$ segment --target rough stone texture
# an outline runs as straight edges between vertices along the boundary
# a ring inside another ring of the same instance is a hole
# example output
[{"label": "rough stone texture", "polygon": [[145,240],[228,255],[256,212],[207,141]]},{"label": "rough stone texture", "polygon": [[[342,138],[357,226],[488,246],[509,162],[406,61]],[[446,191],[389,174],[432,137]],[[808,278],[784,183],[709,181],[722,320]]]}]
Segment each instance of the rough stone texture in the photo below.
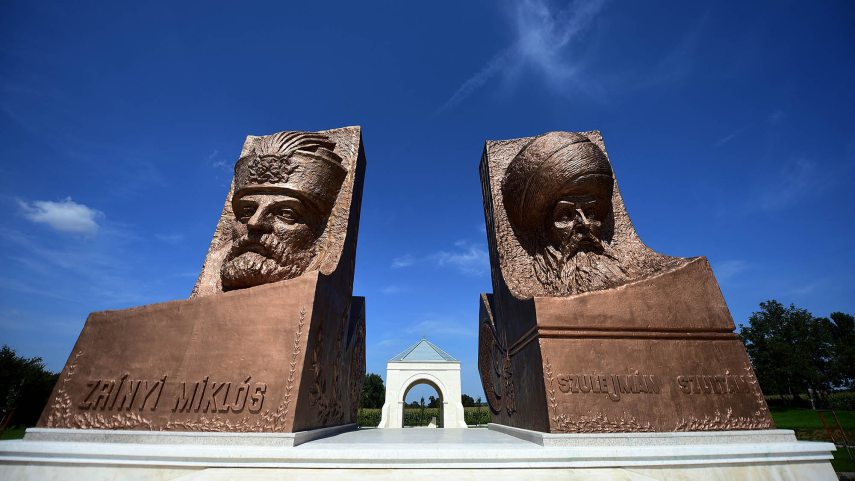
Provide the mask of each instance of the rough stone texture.
[{"label": "rough stone texture", "polygon": [[[317,270],[328,275],[339,268],[340,261],[353,263],[354,257],[348,257],[344,251],[346,239],[353,237],[354,245],[356,233],[347,233],[354,223],[358,227],[359,208],[361,203],[362,175],[364,175],[364,154],[362,148],[360,127],[346,127],[318,132],[334,143],[334,151],[346,173],[331,211],[326,217],[325,225],[317,240],[318,252],[306,272]],[[233,200],[238,179],[233,179],[217,225],[201,272],[190,297],[204,296],[218,293],[223,291],[221,276],[222,265],[234,240],[239,236],[239,223],[233,211]],[[251,154],[258,145],[271,136],[248,136],[244,144],[239,162]],[[313,183],[304,182],[293,190],[310,191],[322,190]],[[326,174],[322,174],[323,179],[328,183],[336,183]],[[302,168],[298,166],[294,175],[311,166]],[[291,184],[296,183],[291,178]]]},{"label": "rough stone texture", "polygon": [[[248,190],[249,195],[296,199],[323,222],[315,254],[308,268],[291,278],[223,292],[220,273],[236,236],[280,235],[283,219],[273,216],[252,226],[266,211],[264,201],[259,201],[258,216],[235,219],[231,204],[242,199],[230,193],[192,298],[116,311],[91,313],[40,419],[38,427],[89,429],[126,429],[160,431],[291,432],[354,423],[365,366],[365,298],[351,296],[365,163],[358,126],[315,133],[281,133],[266,137],[248,137],[231,191]],[[301,228],[301,218],[289,219],[284,229]],[[267,142],[249,155],[249,149],[259,142]],[[335,142],[335,155],[326,149]]]},{"label": "rough stone texture", "polygon": [[543,432],[568,433],[735,430],[771,428],[772,420],[743,346],[733,333],[734,324],[706,258],[684,259],[656,254],[639,239],[628,217],[599,132],[557,133],[530,138],[487,142],[481,162],[481,172],[494,293],[481,295],[479,341],[479,372],[496,423]]}]

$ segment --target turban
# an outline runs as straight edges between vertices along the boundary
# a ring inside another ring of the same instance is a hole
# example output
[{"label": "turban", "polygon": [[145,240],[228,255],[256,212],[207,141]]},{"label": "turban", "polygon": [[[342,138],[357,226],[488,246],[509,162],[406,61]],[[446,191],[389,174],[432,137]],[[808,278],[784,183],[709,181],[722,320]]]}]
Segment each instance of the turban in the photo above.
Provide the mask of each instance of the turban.
[{"label": "turban", "polygon": [[531,233],[542,224],[554,205],[568,191],[568,186],[581,177],[593,175],[606,176],[612,180],[612,171],[608,160],[600,148],[583,135],[567,132],[550,132],[535,138],[525,146],[509,164],[502,182],[503,201],[510,223],[518,233]]}]

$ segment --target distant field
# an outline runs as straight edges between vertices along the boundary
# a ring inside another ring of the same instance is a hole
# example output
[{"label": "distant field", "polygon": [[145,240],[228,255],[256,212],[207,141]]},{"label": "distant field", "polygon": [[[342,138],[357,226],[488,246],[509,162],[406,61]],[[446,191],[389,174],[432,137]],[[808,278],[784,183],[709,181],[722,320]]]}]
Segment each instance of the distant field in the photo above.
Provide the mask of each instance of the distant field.
[{"label": "distant field", "polygon": [[[405,426],[426,426],[430,421],[432,417],[440,418],[439,408],[425,408],[423,412],[421,408],[404,408]],[[464,408],[465,422],[469,425],[487,424],[491,422],[491,418],[489,408],[485,406],[480,408],[476,407],[468,407]],[[381,409],[374,409],[362,408],[358,411],[357,420],[357,425],[365,427],[375,427],[380,424],[381,416]]]}]

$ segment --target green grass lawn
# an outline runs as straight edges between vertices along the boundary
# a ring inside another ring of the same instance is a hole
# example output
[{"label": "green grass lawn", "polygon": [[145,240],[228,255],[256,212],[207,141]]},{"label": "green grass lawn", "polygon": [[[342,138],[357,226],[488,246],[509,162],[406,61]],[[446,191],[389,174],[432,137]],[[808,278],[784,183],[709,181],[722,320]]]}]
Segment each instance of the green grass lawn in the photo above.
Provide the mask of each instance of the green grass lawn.
[{"label": "green grass lawn", "polygon": [[[794,430],[797,438],[801,440],[816,441],[831,441],[822,424],[816,411],[805,409],[789,409],[785,410],[772,410],[771,413],[777,428]],[[849,459],[845,448],[840,447],[834,453],[833,468],[839,472],[855,472],[855,461]],[[855,441],[855,411],[836,411],[837,416],[850,441]],[[831,413],[825,413],[826,421],[830,425],[834,422]]]},{"label": "green grass lawn", "polygon": [[[807,409],[790,409],[788,410],[773,410],[771,413],[777,427],[783,429],[823,429],[817,412]],[[855,411],[837,411],[836,414],[841,424],[846,431],[855,431]],[[831,413],[825,413],[826,421],[830,423],[834,422]]]},{"label": "green grass lawn", "polygon": [[13,427],[7,429],[0,434],[0,440],[4,440],[19,439],[23,438],[26,428],[24,427]]}]

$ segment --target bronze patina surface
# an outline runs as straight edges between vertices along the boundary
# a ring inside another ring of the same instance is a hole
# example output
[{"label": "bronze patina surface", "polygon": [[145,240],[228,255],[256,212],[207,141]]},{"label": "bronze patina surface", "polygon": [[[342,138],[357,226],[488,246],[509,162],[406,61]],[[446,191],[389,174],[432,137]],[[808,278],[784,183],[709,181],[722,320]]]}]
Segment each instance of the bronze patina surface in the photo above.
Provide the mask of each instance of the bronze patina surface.
[{"label": "bronze patina surface", "polygon": [[365,161],[358,126],[319,132],[284,132],[262,137],[249,136],[235,168],[235,176],[200,276],[190,299],[115,311],[91,313],[39,421],[39,426],[61,428],[249,432],[287,432],[354,423],[365,366],[365,298],[351,296]]},{"label": "bronze patina surface", "polygon": [[773,427],[771,417],[743,346],[734,333],[734,324],[706,258],[675,258],[656,253],[641,241],[630,222],[599,132],[552,132],[536,137],[487,142],[480,164],[494,293],[481,295],[479,342],[479,372],[496,423],[547,432],[615,432],[762,429]]}]

